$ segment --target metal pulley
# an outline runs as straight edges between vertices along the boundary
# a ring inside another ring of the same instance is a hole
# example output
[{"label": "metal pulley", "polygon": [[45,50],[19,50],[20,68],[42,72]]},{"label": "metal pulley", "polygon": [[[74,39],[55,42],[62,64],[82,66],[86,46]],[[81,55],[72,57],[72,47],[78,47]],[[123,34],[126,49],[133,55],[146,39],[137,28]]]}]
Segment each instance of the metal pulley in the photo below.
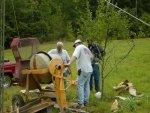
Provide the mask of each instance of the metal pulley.
[{"label": "metal pulley", "polygon": [[57,58],[53,59],[52,59],[49,64],[49,70],[53,77],[54,76],[59,75],[59,76],[63,76],[63,72],[65,68],[65,67],[62,60]]}]

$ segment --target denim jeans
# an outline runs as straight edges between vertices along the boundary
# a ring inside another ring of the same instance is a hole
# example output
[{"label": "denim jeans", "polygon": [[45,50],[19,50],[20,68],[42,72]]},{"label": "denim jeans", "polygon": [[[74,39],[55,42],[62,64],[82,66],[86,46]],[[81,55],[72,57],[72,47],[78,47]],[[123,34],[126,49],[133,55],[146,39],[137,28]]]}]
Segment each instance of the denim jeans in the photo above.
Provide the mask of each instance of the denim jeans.
[{"label": "denim jeans", "polygon": [[77,83],[77,87],[78,99],[78,103],[81,104],[87,103],[89,99],[90,90],[90,86],[89,85],[90,79],[92,72],[87,72],[89,73],[83,72],[81,70],[81,74],[79,76],[78,74]]},{"label": "denim jeans", "polygon": [[[64,70],[63,77],[68,77],[70,74],[70,70],[69,72],[68,68],[65,68]],[[64,80],[64,85],[66,89],[67,86],[67,80]]]},{"label": "denim jeans", "polygon": [[95,88],[96,92],[100,91],[100,73],[99,64],[94,64],[96,63],[92,64],[93,69],[93,73],[91,74],[90,83],[90,90],[94,89],[93,88],[93,79],[94,77]]},{"label": "denim jeans", "polygon": [[65,77],[69,76],[70,72],[68,68],[65,68],[63,74],[64,78]]}]

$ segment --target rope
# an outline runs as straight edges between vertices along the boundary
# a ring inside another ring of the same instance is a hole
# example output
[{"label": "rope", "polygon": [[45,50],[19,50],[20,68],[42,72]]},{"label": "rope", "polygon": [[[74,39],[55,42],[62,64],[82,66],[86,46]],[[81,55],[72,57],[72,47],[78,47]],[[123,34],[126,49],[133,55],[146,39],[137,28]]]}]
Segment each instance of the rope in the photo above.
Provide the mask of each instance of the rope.
[{"label": "rope", "polygon": [[15,7],[13,1],[14,0],[11,0],[12,5],[13,9],[14,19],[15,17],[15,22],[17,33],[17,34],[19,37],[20,39],[20,35],[18,25],[16,16]]}]

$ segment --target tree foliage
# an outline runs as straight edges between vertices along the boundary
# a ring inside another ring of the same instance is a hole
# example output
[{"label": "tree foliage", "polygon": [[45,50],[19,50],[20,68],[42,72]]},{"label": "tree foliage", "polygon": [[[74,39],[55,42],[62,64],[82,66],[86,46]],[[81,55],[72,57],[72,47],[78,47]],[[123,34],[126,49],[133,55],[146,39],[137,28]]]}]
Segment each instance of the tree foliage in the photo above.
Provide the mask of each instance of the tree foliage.
[{"label": "tree foliage", "polygon": [[[142,37],[142,38],[150,36],[150,29],[149,27],[130,17],[112,6],[108,4],[103,0],[22,0],[24,1],[18,0],[6,0],[6,37],[5,46],[8,47],[10,43],[8,43],[11,39],[11,37],[18,36],[22,37],[26,37],[30,36],[39,38],[40,41],[45,42],[43,41],[60,40],[72,40],[81,34],[85,38],[91,38],[93,37],[99,40],[103,40],[107,35],[111,38],[118,39],[122,39],[127,38],[130,34],[130,32],[134,32],[137,37]],[[112,0],[111,2],[122,8],[130,13],[147,22],[147,24],[150,20],[150,0]]]}]

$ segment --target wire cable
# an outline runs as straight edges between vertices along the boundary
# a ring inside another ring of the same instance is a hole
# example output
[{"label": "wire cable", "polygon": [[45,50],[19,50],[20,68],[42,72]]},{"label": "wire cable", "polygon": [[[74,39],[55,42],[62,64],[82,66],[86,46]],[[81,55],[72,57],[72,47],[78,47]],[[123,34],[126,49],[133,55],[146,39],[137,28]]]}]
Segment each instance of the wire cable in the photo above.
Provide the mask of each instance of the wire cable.
[{"label": "wire cable", "polygon": [[1,33],[0,31],[1,34],[0,45],[1,46],[0,51],[0,112],[3,113],[3,98],[4,94],[3,96],[4,91],[3,87],[4,75],[4,66],[3,68],[4,62],[4,45],[5,31],[5,0],[2,0],[1,3],[1,11],[0,9],[1,15],[2,15],[0,19],[1,19],[1,25],[0,23],[1,27],[0,25],[1,29]]},{"label": "wire cable", "polygon": [[[116,67],[125,59],[127,58],[133,49],[135,45],[134,40],[131,40],[132,45],[128,51],[119,61],[115,61],[114,67],[113,65],[110,70],[109,69],[108,73],[106,73],[105,77],[104,75],[104,71],[106,67],[106,61],[105,63],[106,59],[104,57],[102,60],[102,78],[103,80],[107,78],[108,76],[114,69]],[[114,7],[122,11],[135,19],[136,19],[144,24],[148,26],[150,26],[149,24],[141,20],[129,13],[117,6],[113,4],[106,0],[105,1],[110,4]],[[104,44],[104,50],[106,50],[108,45],[107,42],[108,44],[109,39],[108,34],[107,36],[108,32],[107,34],[108,30],[106,32],[106,36]],[[107,8],[106,11],[106,16],[108,16],[107,13]],[[107,61],[109,57],[110,58],[109,56],[107,59]],[[107,27],[108,28],[108,24]]]},{"label": "wire cable", "polygon": [[18,24],[16,16],[15,8],[14,3],[13,1],[15,0],[11,0],[12,5],[13,9],[13,12],[15,20],[16,30],[17,30],[17,34],[19,37],[20,39],[20,34]]},{"label": "wire cable", "polygon": [[127,58],[133,49],[135,45],[133,39],[132,41],[132,45],[129,50],[123,57],[124,58],[122,58],[117,62],[116,62],[115,66],[113,66],[110,70],[104,77],[104,79],[113,71],[115,67],[119,65],[123,60]]},{"label": "wire cable", "polygon": [[106,0],[105,1],[114,7],[118,9],[132,17],[137,20],[146,25],[150,27],[150,24],[149,24],[146,22],[138,18],[124,10],[110,2]]}]

